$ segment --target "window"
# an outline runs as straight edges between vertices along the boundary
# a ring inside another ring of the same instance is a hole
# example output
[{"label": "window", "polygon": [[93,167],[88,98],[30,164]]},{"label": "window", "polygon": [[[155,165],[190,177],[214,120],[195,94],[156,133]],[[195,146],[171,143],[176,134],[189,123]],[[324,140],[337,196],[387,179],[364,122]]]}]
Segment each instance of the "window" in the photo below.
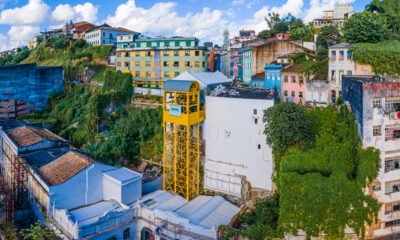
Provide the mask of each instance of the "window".
[{"label": "window", "polygon": [[393,171],[394,170],[398,170],[400,167],[400,156],[395,156],[397,157],[391,157],[385,158],[385,172]]},{"label": "window", "polygon": [[331,61],[336,61],[336,51],[331,51]]},{"label": "window", "polygon": [[135,71],[135,77],[140,77],[140,71]]},{"label": "window", "polygon": [[191,41],[186,41],[185,45],[186,43],[186,47],[190,47],[191,45]]},{"label": "window", "polygon": [[175,47],[179,47],[180,45],[179,41],[176,41],[175,43]]},{"label": "window", "polygon": [[179,52],[178,51],[174,51],[174,56],[179,56]]},{"label": "window", "polygon": [[117,67],[121,67],[121,62],[116,62]]},{"label": "window", "polygon": [[197,68],[200,67],[200,64],[197,60],[195,63],[195,67]]},{"label": "window", "polygon": [[124,66],[126,67],[129,67],[129,62],[124,62]]},{"label": "window", "polygon": [[286,90],[284,90],[284,96],[287,97],[288,95],[288,91]]},{"label": "window", "polygon": [[195,51],[195,56],[199,56],[200,55],[199,51]]},{"label": "window", "polygon": [[381,98],[373,98],[373,108],[381,108],[382,107],[381,102]]},{"label": "window", "polygon": [[352,60],[352,52],[353,51],[349,50],[347,52],[347,60],[350,61]]},{"label": "window", "polygon": [[385,109],[388,112],[400,111],[400,97],[388,97],[384,100],[386,100]]},{"label": "window", "polygon": [[185,51],[185,56],[190,56],[190,51],[188,50]]},{"label": "window", "polygon": [[138,61],[136,61],[135,64],[135,66],[140,66],[140,62]]},{"label": "window", "polygon": [[295,97],[295,91],[292,91],[291,94],[292,97]]},{"label": "window", "polygon": [[152,55],[151,51],[147,51],[146,54],[146,56],[152,56]]},{"label": "window", "polygon": [[299,98],[302,98],[303,96],[303,92],[301,91],[299,91]]},{"label": "window", "polygon": [[175,78],[177,75],[178,77],[180,73],[178,72],[173,73],[175,74]]},{"label": "window", "polygon": [[191,66],[190,61],[186,61],[186,67],[190,67]]},{"label": "window", "polygon": [[175,67],[179,67],[179,62],[177,61],[175,61],[173,65]]},{"label": "window", "polygon": [[377,125],[379,126],[373,126],[373,136],[381,136],[382,135],[381,132],[381,125]]},{"label": "window", "polygon": [[165,47],[169,47],[170,45],[170,43],[169,42],[165,42],[164,45]]},{"label": "window", "polygon": [[301,85],[304,81],[304,80],[303,76],[299,76],[299,82]]},{"label": "window", "polygon": [[165,56],[169,56],[169,51],[164,51],[163,54]]},{"label": "window", "polygon": [[284,75],[284,82],[288,82],[288,76],[286,75]]},{"label": "window", "polygon": [[257,115],[257,109],[253,109],[253,114],[256,115]]},{"label": "window", "polygon": [[138,51],[136,51],[135,54],[136,57],[139,57],[140,56],[140,52]]},{"label": "window", "polygon": [[150,78],[151,76],[151,72],[146,72],[146,78]]},{"label": "window", "polygon": [[394,192],[399,192],[400,190],[400,181],[398,180],[396,181],[386,182],[385,185],[385,193],[388,194]]},{"label": "window", "polygon": [[331,73],[331,80],[334,81],[335,79],[335,75],[336,71],[334,70],[332,70]]},{"label": "window", "polygon": [[125,52],[124,55],[125,57],[129,57],[129,52]]},{"label": "window", "polygon": [[258,124],[258,119],[256,117],[254,120],[255,125],[256,124]]},{"label": "window", "polygon": [[296,82],[296,76],[291,76],[291,82],[294,83]]},{"label": "window", "polygon": [[205,68],[206,66],[206,62],[202,62],[202,67]]},{"label": "window", "polygon": [[261,149],[261,144],[258,144],[258,149]]},{"label": "window", "polygon": [[124,230],[123,237],[124,240],[130,240],[130,228],[128,228]]},{"label": "window", "polygon": [[168,67],[169,66],[169,62],[165,61],[164,60],[163,65],[164,67]]},{"label": "window", "polygon": [[103,36],[105,36],[105,32],[103,32]]},{"label": "window", "polygon": [[141,47],[141,43],[139,42],[137,42],[136,45],[137,48],[140,48]]},{"label": "window", "polygon": [[151,46],[151,42],[147,42],[146,45],[146,47],[150,48]]},{"label": "window", "polygon": [[351,76],[352,75],[352,71],[347,71],[347,75]]},{"label": "window", "polygon": [[146,61],[145,64],[146,67],[150,67],[151,65],[152,64],[148,61]]},{"label": "window", "polygon": [[170,77],[170,73],[168,72],[164,72],[164,76],[165,78],[169,78]]},{"label": "window", "polygon": [[344,61],[344,52],[345,51],[341,50],[339,52],[339,61]]}]

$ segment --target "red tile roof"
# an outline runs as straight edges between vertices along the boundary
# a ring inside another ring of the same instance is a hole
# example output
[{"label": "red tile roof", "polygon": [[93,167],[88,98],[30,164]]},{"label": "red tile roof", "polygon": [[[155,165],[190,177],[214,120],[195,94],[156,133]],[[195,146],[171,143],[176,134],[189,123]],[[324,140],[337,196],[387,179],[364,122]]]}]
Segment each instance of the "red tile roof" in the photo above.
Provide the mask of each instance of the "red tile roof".
[{"label": "red tile roof", "polygon": [[30,146],[45,140],[56,141],[62,141],[66,142],[66,140],[44,128],[37,128],[25,125],[11,130],[7,132],[7,134],[11,139],[11,140],[19,146],[22,147]]},{"label": "red tile roof", "polygon": [[56,160],[42,167],[39,172],[44,179],[48,184],[52,186],[57,185],[64,183],[71,178],[79,173],[95,161],[85,154],[73,151],[69,151],[69,152],[65,154]]},{"label": "red tile roof", "polygon": [[92,28],[96,27],[96,25],[86,22],[77,22],[79,23],[75,23],[74,26],[76,32],[81,33]]},{"label": "red tile roof", "polygon": [[262,73],[258,73],[252,76],[252,78],[265,79],[265,72],[260,72]]}]

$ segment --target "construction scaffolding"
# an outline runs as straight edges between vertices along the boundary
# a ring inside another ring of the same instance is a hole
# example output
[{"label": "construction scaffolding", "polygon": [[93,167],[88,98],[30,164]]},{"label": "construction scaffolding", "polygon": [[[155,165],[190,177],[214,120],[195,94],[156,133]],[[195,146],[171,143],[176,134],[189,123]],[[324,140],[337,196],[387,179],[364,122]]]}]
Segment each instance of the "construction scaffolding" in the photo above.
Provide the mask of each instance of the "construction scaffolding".
[{"label": "construction scaffolding", "polygon": [[195,81],[167,80],[164,85],[163,106],[164,151],[163,162],[163,189],[175,192],[179,194],[188,200],[194,199],[200,192],[200,168],[201,122],[203,122],[205,117],[204,110],[204,105],[201,101],[200,94],[200,85]]}]

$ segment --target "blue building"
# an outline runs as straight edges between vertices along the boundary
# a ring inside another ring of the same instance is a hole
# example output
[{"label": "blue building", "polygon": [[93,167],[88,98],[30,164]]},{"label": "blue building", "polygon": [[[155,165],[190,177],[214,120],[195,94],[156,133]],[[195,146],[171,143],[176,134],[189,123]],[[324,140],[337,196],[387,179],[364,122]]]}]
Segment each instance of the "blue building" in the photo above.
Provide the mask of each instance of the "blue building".
[{"label": "blue building", "polygon": [[92,28],[85,32],[85,39],[89,45],[95,46],[106,45],[116,45],[117,43],[117,37],[121,35],[125,35],[129,34],[134,36],[132,37],[136,39],[139,35],[139,33],[124,28],[118,27],[119,28],[108,26],[110,25],[104,24],[103,25],[93,28]]},{"label": "blue building", "polygon": [[63,92],[64,88],[64,72],[63,67],[47,67],[37,66],[34,64],[22,64],[20,65],[6,65],[0,67],[0,120],[12,119],[22,114],[28,113],[34,110],[44,110],[48,98],[52,93]]},{"label": "blue building", "polygon": [[280,93],[280,91],[282,87],[282,64],[266,64],[264,70],[264,79],[262,79],[262,73],[254,75],[252,78],[250,86],[253,88],[268,89],[277,89]]}]

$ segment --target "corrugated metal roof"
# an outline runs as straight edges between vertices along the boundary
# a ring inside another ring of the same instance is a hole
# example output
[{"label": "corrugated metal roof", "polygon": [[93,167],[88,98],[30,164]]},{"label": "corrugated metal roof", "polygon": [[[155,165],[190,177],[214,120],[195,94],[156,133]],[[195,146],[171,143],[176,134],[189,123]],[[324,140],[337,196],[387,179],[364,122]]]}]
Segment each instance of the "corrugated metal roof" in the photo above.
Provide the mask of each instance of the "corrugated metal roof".
[{"label": "corrugated metal roof", "polygon": [[329,47],[331,50],[331,48],[333,49],[348,48],[354,48],[354,46],[352,44],[348,43],[338,43],[340,44],[336,44]]},{"label": "corrugated metal roof", "polygon": [[200,85],[202,89],[204,89],[212,85],[232,83],[232,79],[229,78],[220,72],[185,72],[172,80],[178,80],[182,81],[187,80],[191,81],[191,80],[199,82]]},{"label": "corrugated metal roof", "polygon": [[163,90],[177,91],[184,92],[189,92],[190,90],[191,85],[195,82],[194,81],[182,80],[168,80],[164,83],[164,87]]},{"label": "corrugated metal roof", "polygon": [[113,200],[109,200],[111,201],[103,201],[87,206],[86,206],[69,211],[69,214],[72,222],[77,222],[80,227],[89,225],[98,222],[100,218],[104,216],[108,213],[112,211],[122,211],[124,210],[117,201]]},{"label": "corrugated metal roof", "polygon": [[138,173],[124,167],[122,168],[117,169],[109,171],[108,171],[104,173],[103,174],[109,177],[118,182],[122,185],[126,184],[125,183],[140,179],[142,178],[142,175]]}]

